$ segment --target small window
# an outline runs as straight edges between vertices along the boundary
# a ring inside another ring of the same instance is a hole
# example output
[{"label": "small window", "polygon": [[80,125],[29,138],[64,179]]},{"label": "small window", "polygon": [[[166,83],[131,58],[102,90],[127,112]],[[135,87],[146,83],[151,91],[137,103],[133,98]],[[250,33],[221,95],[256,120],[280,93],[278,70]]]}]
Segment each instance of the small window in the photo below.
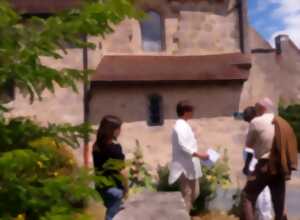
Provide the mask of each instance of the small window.
[{"label": "small window", "polygon": [[15,99],[15,95],[14,82],[15,81],[11,80],[7,82],[0,88],[0,102],[2,103],[6,103],[14,100]]},{"label": "small window", "polygon": [[152,11],[151,11],[147,13],[146,17],[141,23],[142,44],[144,51],[154,52],[161,51],[162,51],[163,47],[162,35],[163,31],[163,27],[161,17],[159,13]]},{"label": "small window", "polygon": [[153,95],[149,96],[149,104],[148,109],[149,107],[149,113],[148,124],[151,126],[158,126],[163,124],[163,118],[162,101],[162,97],[158,95]]}]

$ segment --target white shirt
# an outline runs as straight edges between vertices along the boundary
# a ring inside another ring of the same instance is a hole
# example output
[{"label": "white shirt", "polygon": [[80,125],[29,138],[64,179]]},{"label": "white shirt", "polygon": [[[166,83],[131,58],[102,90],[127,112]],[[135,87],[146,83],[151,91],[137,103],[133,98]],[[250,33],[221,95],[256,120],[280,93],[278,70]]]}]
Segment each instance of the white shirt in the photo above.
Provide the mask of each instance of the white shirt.
[{"label": "white shirt", "polygon": [[269,158],[270,152],[273,144],[275,133],[275,127],[273,123],[274,115],[273,113],[266,113],[261,116],[257,117],[255,117],[250,123],[249,130],[248,132],[246,145],[248,146],[246,147],[252,147],[255,152],[255,157],[258,159],[265,158]]},{"label": "white shirt", "polygon": [[201,178],[202,174],[201,166],[199,158],[193,157],[193,154],[198,151],[198,146],[197,141],[190,125],[186,121],[182,119],[178,119],[175,124],[172,134],[172,161],[170,165],[170,169],[169,184],[173,184],[183,173],[190,180]]}]

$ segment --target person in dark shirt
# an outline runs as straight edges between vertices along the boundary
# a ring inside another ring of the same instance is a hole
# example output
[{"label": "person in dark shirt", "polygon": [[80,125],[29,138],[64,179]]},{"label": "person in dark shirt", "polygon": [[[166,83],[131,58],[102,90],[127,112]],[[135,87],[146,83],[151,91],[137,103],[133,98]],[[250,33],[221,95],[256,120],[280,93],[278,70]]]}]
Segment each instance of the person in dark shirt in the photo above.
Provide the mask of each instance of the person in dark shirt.
[{"label": "person in dark shirt", "polygon": [[120,176],[122,176],[122,170],[110,169],[107,168],[106,164],[113,160],[119,162],[124,163],[125,159],[125,156],[122,150],[122,146],[117,142],[117,138],[119,137],[121,130],[122,121],[118,117],[109,115],[104,117],[101,121],[98,131],[96,141],[93,147],[93,155],[94,167],[95,171],[100,173],[105,176],[110,177],[114,180],[114,185],[105,187],[96,185],[96,189],[101,196],[107,209],[106,214],[106,220],[112,220],[115,215],[117,214],[121,207],[122,201],[125,195],[125,188],[126,188],[121,180]]}]

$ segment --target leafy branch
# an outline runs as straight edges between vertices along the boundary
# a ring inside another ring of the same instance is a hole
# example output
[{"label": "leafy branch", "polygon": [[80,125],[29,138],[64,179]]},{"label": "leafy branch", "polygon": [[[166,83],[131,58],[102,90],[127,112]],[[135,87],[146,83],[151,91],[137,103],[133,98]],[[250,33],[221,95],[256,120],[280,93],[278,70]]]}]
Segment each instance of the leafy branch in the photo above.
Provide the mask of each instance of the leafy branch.
[{"label": "leafy branch", "polygon": [[16,13],[6,1],[2,0],[0,2],[0,88],[4,86],[6,82],[13,80],[18,88],[22,91],[25,96],[28,94],[32,102],[36,98],[41,99],[43,90],[48,90],[54,93],[54,89],[56,84],[62,87],[68,87],[77,92],[76,81],[86,81],[88,78],[88,72],[75,69],[65,69],[59,70],[44,65],[41,61],[41,57],[46,57],[56,59],[63,59],[62,51],[67,53],[62,42],[72,44],[79,48],[95,48],[94,44],[90,42],[86,42],[79,36],[86,35],[90,35],[94,36],[98,35],[105,36],[113,31],[113,25],[117,24],[127,17],[137,17],[138,14],[132,5],[130,0],[108,0],[104,1],[86,0],[81,3],[79,7],[57,14],[45,19],[34,16],[26,19]]}]

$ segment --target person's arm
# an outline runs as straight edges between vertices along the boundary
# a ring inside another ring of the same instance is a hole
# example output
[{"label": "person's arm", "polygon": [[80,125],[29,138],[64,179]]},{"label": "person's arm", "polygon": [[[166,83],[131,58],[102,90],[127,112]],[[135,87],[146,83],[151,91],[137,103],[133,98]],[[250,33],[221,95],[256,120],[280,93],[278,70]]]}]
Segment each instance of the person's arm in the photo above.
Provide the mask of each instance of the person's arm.
[{"label": "person's arm", "polygon": [[129,189],[129,178],[128,176],[129,172],[127,168],[126,168],[121,171],[122,179],[122,184],[124,188],[124,198],[126,199],[128,197]]},{"label": "person's arm", "polygon": [[208,159],[208,155],[206,153],[202,153],[198,152],[192,148],[192,144],[193,145],[195,140],[194,139],[193,135],[189,133],[190,131],[184,128],[184,127],[182,128],[176,130],[176,131],[178,138],[179,144],[184,152],[192,156],[193,157],[198,157],[199,159],[206,160]]},{"label": "person's arm", "polygon": [[247,177],[250,173],[250,164],[253,158],[253,153],[246,152],[245,164],[244,165],[243,172]]},{"label": "person's arm", "polygon": [[197,152],[192,155],[195,157],[197,157],[202,160],[208,160],[209,159],[209,155],[207,153]]},{"label": "person's arm", "polygon": [[249,126],[249,128],[246,139],[246,144],[247,148],[248,148],[253,151],[253,152],[246,151],[246,155],[245,162],[243,170],[243,173],[248,176],[250,173],[250,169],[249,171],[250,165],[250,164],[254,156],[254,153],[253,149],[255,141],[257,137],[257,132],[255,126],[255,125],[252,121]]},{"label": "person's arm", "polygon": [[254,146],[255,141],[257,137],[257,132],[255,126],[255,124],[254,123],[250,123],[249,128],[246,139],[246,146],[249,148],[253,148]]}]

